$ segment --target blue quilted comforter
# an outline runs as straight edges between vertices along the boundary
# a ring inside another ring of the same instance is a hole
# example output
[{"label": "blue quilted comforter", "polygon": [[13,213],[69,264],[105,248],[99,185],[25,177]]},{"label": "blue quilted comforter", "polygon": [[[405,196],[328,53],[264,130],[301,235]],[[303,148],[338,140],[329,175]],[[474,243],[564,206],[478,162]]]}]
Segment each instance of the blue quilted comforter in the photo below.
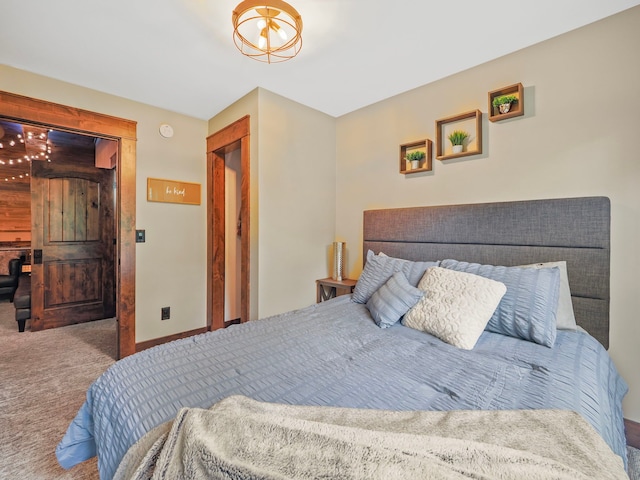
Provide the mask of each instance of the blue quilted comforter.
[{"label": "blue quilted comforter", "polygon": [[592,424],[614,451],[627,462],[621,402],[628,388],[604,348],[586,333],[560,331],[554,349],[486,331],[472,351],[457,349],[427,334],[399,325],[386,329],[377,328],[364,305],[352,302],[347,295],[307,308],[161,345],[126,358],[118,362],[97,379],[87,392],[87,398],[55,452],[62,467],[68,468],[97,454],[100,479],[111,479],[128,448],[153,427],[173,418],[182,406],[207,407],[229,395],[240,394],[262,401],[306,405],[322,405],[393,410],[536,409],[566,409],[576,411]]}]

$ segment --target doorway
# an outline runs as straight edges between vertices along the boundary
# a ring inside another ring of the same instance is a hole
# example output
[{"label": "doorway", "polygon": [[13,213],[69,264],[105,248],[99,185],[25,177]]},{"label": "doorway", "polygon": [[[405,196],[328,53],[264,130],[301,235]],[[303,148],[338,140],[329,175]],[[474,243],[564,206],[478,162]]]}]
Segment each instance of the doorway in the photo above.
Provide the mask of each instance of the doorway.
[{"label": "doorway", "polygon": [[213,134],[207,138],[207,282],[207,326],[209,330],[215,330],[238,322],[243,323],[249,320],[249,275],[250,211],[249,207],[250,177],[250,117],[246,116]]},{"label": "doorway", "polygon": [[0,170],[3,214],[0,218],[0,244],[4,252],[23,259],[23,273],[20,278],[22,315],[29,312],[22,320],[30,319],[30,327],[32,331],[115,317],[115,265],[114,246],[115,224],[114,171],[117,158],[117,145],[115,141],[23,123],[13,122],[0,118]]},{"label": "doorway", "polygon": [[135,206],[136,122],[61,105],[49,102],[0,91],[0,116],[15,122],[73,132],[117,141],[118,151],[116,162],[115,195],[117,207],[114,211],[115,227],[115,312],[118,324],[117,333],[117,359],[135,353]]}]

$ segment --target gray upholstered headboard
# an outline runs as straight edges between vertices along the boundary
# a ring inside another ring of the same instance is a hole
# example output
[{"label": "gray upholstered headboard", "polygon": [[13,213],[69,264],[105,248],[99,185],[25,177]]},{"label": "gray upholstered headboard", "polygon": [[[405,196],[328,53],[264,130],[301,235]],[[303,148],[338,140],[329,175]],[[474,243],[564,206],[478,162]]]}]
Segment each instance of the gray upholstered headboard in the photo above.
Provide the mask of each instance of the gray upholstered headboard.
[{"label": "gray upholstered headboard", "polygon": [[610,214],[610,200],[605,197],[572,198],[445,206],[403,208],[364,211],[363,253],[370,249],[377,253],[381,251],[391,256],[413,260],[440,260],[448,258],[479,263],[510,266],[550,261],[566,260],[576,322],[608,348],[609,330]]}]

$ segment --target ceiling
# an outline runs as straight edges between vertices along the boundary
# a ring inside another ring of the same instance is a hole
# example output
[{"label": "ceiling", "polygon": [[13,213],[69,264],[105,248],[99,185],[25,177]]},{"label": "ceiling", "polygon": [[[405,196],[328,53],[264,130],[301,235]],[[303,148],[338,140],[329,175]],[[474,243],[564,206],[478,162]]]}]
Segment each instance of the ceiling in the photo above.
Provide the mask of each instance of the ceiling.
[{"label": "ceiling", "polygon": [[30,163],[34,161],[88,163],[93,164],[95,160],[95,137],[62,131],[58,131],[31,125],[25,125],[0,119],[0,189],[4,186],[23,185],[30,183]]},{"label": "ceiling", "polygon": [[261,87],[333,116],[338,116],[523,48],[640,4],[640,0],[542,0],[519,2],[504,0],[452,0],[436,2],[427,0],[288,0],[300,13],[304,22],[302,51],[295,59],[277,64],[264,64],[242,56],[232,42],[231,11],[241,0],[112,0],[99,2],[82,0],[2,0],[0,38],[0,63],[202,119],[209,119],[256,87]]}]

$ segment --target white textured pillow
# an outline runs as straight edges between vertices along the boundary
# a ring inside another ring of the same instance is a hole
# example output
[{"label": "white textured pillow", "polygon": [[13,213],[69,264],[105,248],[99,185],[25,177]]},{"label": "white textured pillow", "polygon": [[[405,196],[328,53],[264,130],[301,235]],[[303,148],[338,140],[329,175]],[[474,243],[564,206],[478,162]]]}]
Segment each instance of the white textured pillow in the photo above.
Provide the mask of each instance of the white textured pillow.
[{"label": "white textured pillow", "polygon": [[559,296],[556,317],[556,325],[557,329],[576,331],[577,327],[575,316],[572,304],[571,294],[568,277],[566,261],[559,261],[555,262],[549,262],[526,265],[521,265],[522,268],[549,268],[558,267],[560,271],[560,277]]},{"label": "white textured pillow", "polygon": [[427,269],[417,287],[426,292],[422,298],[404,317],[402,324],[408,327],[427,332],[456,347],[469,350],[473,348],[507,290],[503,283],[473,274],[437,267],[432,267]]}]

